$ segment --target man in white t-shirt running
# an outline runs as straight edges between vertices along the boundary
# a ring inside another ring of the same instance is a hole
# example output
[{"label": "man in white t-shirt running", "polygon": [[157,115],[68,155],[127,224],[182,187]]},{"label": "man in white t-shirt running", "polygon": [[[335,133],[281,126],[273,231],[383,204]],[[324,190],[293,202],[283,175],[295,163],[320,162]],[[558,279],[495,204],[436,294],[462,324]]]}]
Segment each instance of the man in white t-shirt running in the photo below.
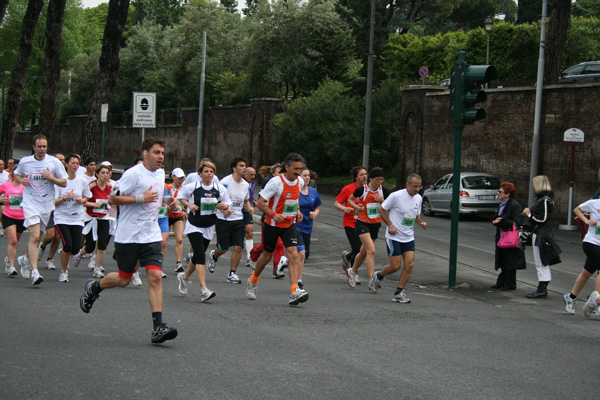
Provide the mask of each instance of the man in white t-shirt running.
[{"label": "man in white t-shirt running", "polygon": [[[80,300],[80,308],[87,314],[102,290],[117,287],[124,287],[130,284],[138,259],[141,267],[145,267],[149,285],[149,297],[154,328],[151,337],[151,343],[160,343],[177,337],[177,330],[166,325],[162,320],[163,291],[162,286],[162,267],[163,259],[161,249],[162,235],[157,221],[162,202],[167,202],[173,211],[177,204],[175,199],[168,196],[163,200],[165,174],[161,168],[164,158],[164,142],[158,138],[147,138],[142,145],[143,162],[128,169],[114,187],[109,198],[109,204],[120,206],[121,213],[114,240],[115,253],[113,257],[117,262],[119,272],[109,273],[99,281],[90,279],[86,282],[84,292]],[[120,195],[115,195],[118,189]]]},{"label": "man in white t-shirt running", "polygon": [[404,261],[404,267],[398,279],[398,285],[392,300],[399,303],[411,303],[406,296],[404,289],[411,275],[414,264],[415,249],[414,234],[414,225],[420,225],[424,230],[429,226],[420,217],[422,198],[418,191],[422,188],[422,178],[417,174],[410,174],[407,179],[406,189],[395,191],[386,198],[379,208],[380,215],[387,226],[386,233],[386,245],[390,263],[383,268],[381,272],[374,272],[373,278],[369,283],[369,288],[374,294],[381,286],[381,282],[385,276],[399,271]]},{"label": "man in white t-shirt running", "polygon": [[246,210],[253,216],[254,210],[249,202],[249,184],[243,178],[246,171],[246,161],[239,157],[235,157],[230,164],[233,173],[220,180],[220,184],[227,189],[231,202],[227,215],[222,211],[217,208],[217,221],[216,225],[217,241],[217,246],[210,253],[207,265],[209,272],[213,273],[219,257],[226,253],[231,245],[233,247],[233,252],[231,256],[230,270],[227,276],[227,282],[237,284],[241,284],[241,280],[236,273],[238,265],[241,259],[245,236],[245,226],[242,209]]},{"label": "man in white t-shirt running", "polygon": [[54,157],[47,154],[48,142],[44,135],[39,134],[33,137],[33,146],[34,154],[23,158],[14,170],[14,179],[24,186],[22,205],[25,218],[24,225],[30,232],[27,255],[18,257],[18,261],[21,267],[21,273],[24,278],[31,278],[33,285],[37,285],[44,281],[38,270],[38,247],[42,231],[46,229],[49,222],[50,216],[55,207],[55,186],[66,187],[68,175],[62,163]]}]

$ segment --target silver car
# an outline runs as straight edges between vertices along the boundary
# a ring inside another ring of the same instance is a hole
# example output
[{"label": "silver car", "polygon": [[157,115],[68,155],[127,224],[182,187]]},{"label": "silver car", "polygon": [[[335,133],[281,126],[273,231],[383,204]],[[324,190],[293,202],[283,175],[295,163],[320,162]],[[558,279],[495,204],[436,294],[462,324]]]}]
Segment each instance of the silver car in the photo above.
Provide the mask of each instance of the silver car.
[{"label": "silver car", "polygon": [[[459,195],[459,214],[493,213],[499,206],[501,202],[497,193],[500,186],[500,181],[494,176],[490,174],[477,172],[465,172],[461,174],[461,185]],[[423,215],[428,216],[434,215],[434,213],[451,213],[452,190],[453,184],[453,174],[447,174],[426,190],[423,195],[422,211]]]}]

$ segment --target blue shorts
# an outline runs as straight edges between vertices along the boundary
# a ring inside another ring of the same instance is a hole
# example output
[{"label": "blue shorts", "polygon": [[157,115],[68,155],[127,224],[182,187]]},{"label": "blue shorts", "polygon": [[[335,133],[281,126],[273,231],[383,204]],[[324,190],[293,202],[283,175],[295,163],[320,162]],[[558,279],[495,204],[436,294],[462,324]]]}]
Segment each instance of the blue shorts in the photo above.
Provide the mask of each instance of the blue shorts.
[{"label": "blue shorts", "polygon": [[413,253],[415,250],[415,244],[414,240],[404,243],[393,240],[386,238],[386,245],[389,257],[399,256],[406,252],[412,251]]},{"label": "blue shorts", "polygon": [[167,217],[163,217],[165,218],[159,218],[158,221],[159,226],[161,230],[161,233],[168,233],[169,231],[169,218]]}]

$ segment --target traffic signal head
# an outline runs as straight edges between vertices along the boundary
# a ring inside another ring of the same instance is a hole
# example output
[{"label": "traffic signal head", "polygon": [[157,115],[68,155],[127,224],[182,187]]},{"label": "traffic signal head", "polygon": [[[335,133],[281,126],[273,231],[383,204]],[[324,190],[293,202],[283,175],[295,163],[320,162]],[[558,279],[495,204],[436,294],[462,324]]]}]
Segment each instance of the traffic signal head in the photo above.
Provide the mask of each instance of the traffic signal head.
[{"label": "traffic signal head", "polygon": [[486,114],[485,109],[473,107],[478,103],[483,102],[487,100],[487,95],[483,90],[483,84],[493,80],[497,79],[497,71],[494,66],[482,65],[467,65],[464,66],[464,72],[462,76],[463,81],[462,112],[462,122],[465,124],[472,124],[475,122],[486,118]]}]

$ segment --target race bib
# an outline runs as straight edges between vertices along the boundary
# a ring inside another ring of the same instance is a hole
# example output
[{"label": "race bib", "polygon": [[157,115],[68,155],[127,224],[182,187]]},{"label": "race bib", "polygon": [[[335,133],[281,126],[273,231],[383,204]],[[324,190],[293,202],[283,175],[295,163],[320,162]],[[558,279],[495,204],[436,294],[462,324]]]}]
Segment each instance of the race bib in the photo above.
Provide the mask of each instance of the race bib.
[{"label": "race bib", "polygon": [[600,235],[600,226],[597,225],[595,229],[595,235]]},{"label": "race bib", "polygon": [[9,195],[9,209],[12,210],[21,210],[22,208],[21,204],[22,200],[22,195],[18,194],[13,194]]},{"label": "race bib", "polygon": [[378,203],[369,203],[366,205],[366,209],[367,215],[369,219],[375,219],[380,217],[379,210],[380,203],[376,202]]},{"label": "race bib", "polygon": [[298,208],[298,201],[297,199],[295,200],[286,200],[284,205],[283,212],[282,214],[287,218],[292,217],[296,217]]},{"label": "race bib", "polygon": [[159,212],[159,218],[163,218],[167,216],[167,207],[160,207]]},{"label": "race bib", "polygon": [[96,202],[102,202],[102,205],[99,207],[95,207],[93,208],[93,212],[99,214],[107,214],[108,212],[108,199],[96,199]]},{"label": "race bib", "polygon": [[235,213],[236,213],[240,212],[243,206],[244,201],[242,200],[232,200],[232,203],[230,209]]},{"label": "race bib", "polygon": [[415,217],[411,217],[407,216],[403,218],[401,225],[407,227],[414,227],[415,225],[416,219]]},{"label": "race bib", "polygon": [[202,216],[215,214],[218,201],[216,198],[210,198],[202,197],[201,200],[200,211],[200,215]]}]

